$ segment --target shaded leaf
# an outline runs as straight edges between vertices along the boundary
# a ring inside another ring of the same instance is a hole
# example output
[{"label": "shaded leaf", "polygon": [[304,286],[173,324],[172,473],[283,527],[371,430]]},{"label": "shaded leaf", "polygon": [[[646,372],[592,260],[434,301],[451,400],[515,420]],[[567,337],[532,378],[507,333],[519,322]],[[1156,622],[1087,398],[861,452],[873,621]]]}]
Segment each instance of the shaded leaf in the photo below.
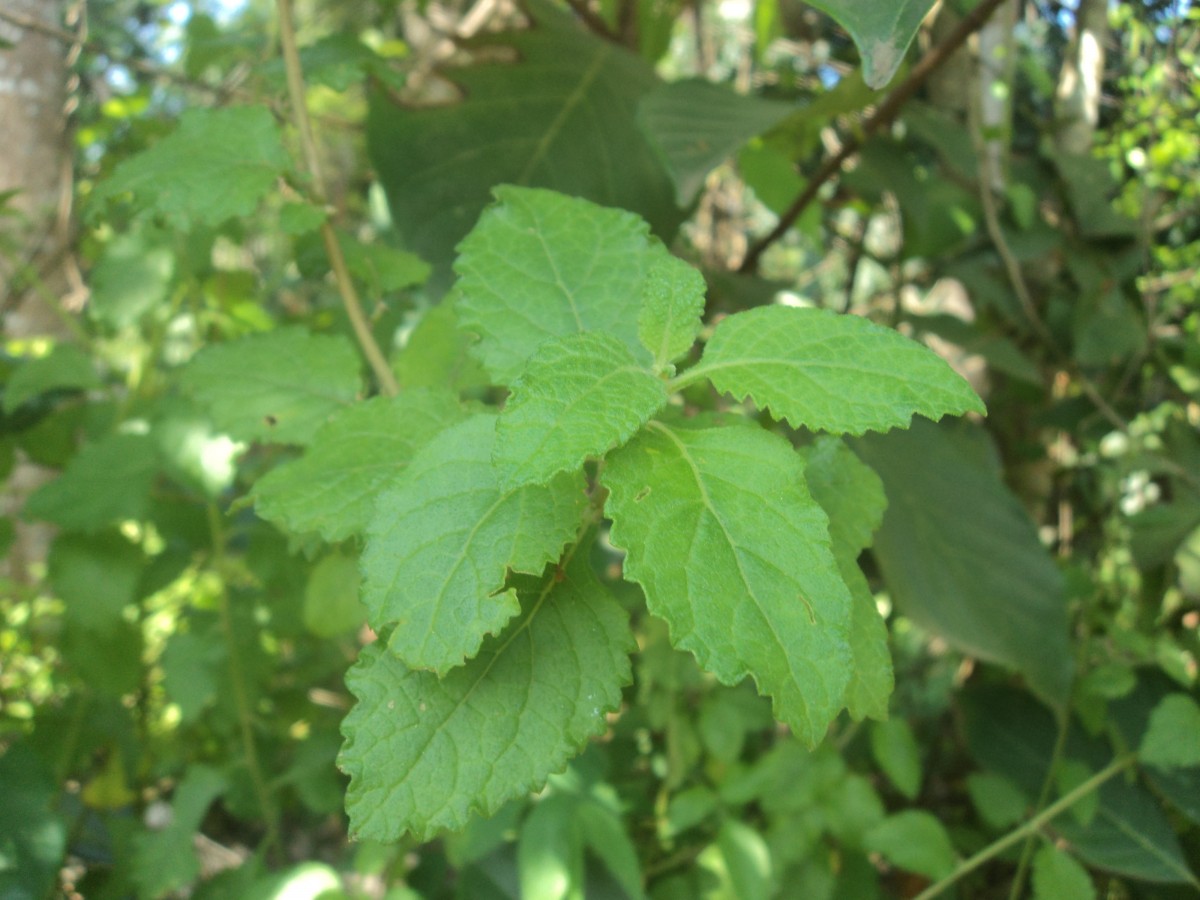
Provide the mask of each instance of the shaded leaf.
[{"label": "shaded leaf", "polygon": [[750,139],[776,125],[797,110],[792,104],[739,94],[724,86],[701,80],[686,80],[659,85],[643,97],[638,107],[638,122],[664,158],[675,185],[676,203],[683,208],[689,205],[702,188],[706,176]]},{"label": "shaded leaf", "polygon": [[363,599],[375,629],[396,624],[387,642],[390,650],[414,668],[430,668],[442,674],[475,654],[485,634],[496,633],[520,610],[515,589],[503,590],[508,570],[533,574],[558,557],[564,545],[577,534],[585,501],[583,475],[563,473],[545,486],[506,487],[492,462],[496,417],[482,413],[446,430],[420,450],[394,486],[380,497],[368,531],[361,565],[365,578]]},{"label": "shaded leaf", "polygon": [[511,387],[511,395],[497,421],[494,462],[511,484],[546,483],[556,472],[579,469],[588,456],[598,456],[628,440],[668,399],[664,383],[638,362],[617,338],[601,333],[582,333],[543,344]]},{"label": "shaded leaf", "polygon": [[391,202],[393,218],[407,245],[446,275],[454,247],[476,221],[494,185],[504,182],[555,189],[642,214],[664,240],[672,236],[683,216],[673,202],[672,185],[657,156],[634,122],[638,100],[657,83],[651,66],[633,54],[583,30],[568,15],[542,0],[532,0],[524,5],[534,21],[528,30],[488,36],[476,44],[481,48],[511,48],[517,62],[483,62],[442,72],[462,90],[462,101],[442,106],[418,108],[399,107],[382,89],[371,92],[368,125],[369,153]]},{"label": "shaded leaf", "polygon": [[200,874],[200,863],[193,842],[208,807],[226,788],[225,778],[219,771],[202,764],[194,764],[189,766],[171,801],[172,818],[163,830],[138,833],[133,839],[132,876],[140,897],[159,897],[184,887]]},{"label": "shaded leaf", "polygon": [[1151,714],[1147,730],[1142,740],[1138,753],[1141,762],[1164,769],[1200,766],[1200,707],[1193,698],[1181,693],[1172,693],[1161,700]]},{"label": "shaded leaf", "polygon": [[1060,572],[1038,538],[1033,523],[995,471],[974,458],[971,443],[976,430],[963,425],[951,430],[917,420],[911,430],[855,440],[852,448],[881,475],[889,504],[872,549],[892,597],[904,614],[966,653],[1021,670],[1034,690],[1054,704],[1062,703],[1067,695],[1072,666],[1064,589]]},{"label": "shaded leaf", "polygon": [[441,431],[465,417],[456,399],[446,391],[412,390],[395,397],[378,397],[340,409],[316,433],[301,458],[278,466],[254,486],[255,507],[259,515],[299,533],[316,531],[331,543],[365,531],[380,492],[391,485],[417,451]]},{"label": "shaded leaf", "polygon": [[892,783],[904,796],[911,800],[915,799],[920,787],[922,776],[919,749],[911,729],[903,719],[891,718],[886,721],[874,723],[871,728],[870,737],[871,750],[876,761]]},{"label": "shaded leaf", "polygon": [[1068,854],[1047,843],[1034,856],[1032,866],[1032,883],[1034,900],[1096,900],[1096,890],[1091,878],[1084,868]]},{"label": "shaded leaf", "polygon": [[561,580],[522,581],[520,618],[498,637],[488,637],[476,658],[440,679],[428,672],[411,670],[377,643],[366,648],[346,679],[358,702],[342,724],[346,742],[338,763],[352,778],[346,802],[355,836],[392,842],[407,831],[423,842],[442,828],[461,829],[475,810],[489,816],[507,800],[539,786],[580,748],[585,739],[606,729],[605,714],[619,707],[622,686],[631,678],[628,657],[634,646],[621,607],[591,574],[586,552],[579,551]]},{"label": "shaded leaf", "polygon": [[106,531],[95,535],[61,534],[52,545],[47,562],[50,583],[58,597],[67,605],[67,614],[79,624],[89,629],[109,630],[123,623],[123,609],[135,601],[138,583],[145,563],[142,551],[116,531]]},{"label": "shaded leaf", "polygon": [[48,355],[24,360],[3,386],[3,413],[11,413],[27,401],[52,390],[75,389],[85,390],[98,387],[101,382],[94,369],[90,358],[81,348],[68,344],[58,344]]},{"label": "shaded leaf", "polygon": [[708,423],[654,422],[607,459],[602,481],[611,493],[606,510],[613,520],[611,540],[626,551],[625,574],[644,588],[649,609],[669,622],[673,644],[694,654],[701,666],[729,685],[752,675],[762,692],[772,696],[776,715],[810,745],[817,743],[840,708],[849,674],[850,599],[829,546],[827,518],[805,488],[803,461],[784,440],[748,423],[713,427]]},{"label": "shaded leaf", "polygon": [[300,328],[285,328],[205,347],[189,362],[180,376],[183,386],[207,409],[217,427],[239,440],[259,440],[283,443],[309,443],[320,426],[340,409],[355,400],[361,388],[360,361],[351,342],[340,336],[312,335]]},{"label": "shaded leaf", "polygon": [[828,310],[771,306],[739,312],[719,322],[698,365],[681,376],[691,382],[703,373],[717,388],[742,400],[747,397],[795,427],[854,434],[907,426],[917,412],[935,420],[944,415],[986,411],[972,389],[944,360],[922,345],[860,317],[834,314]]},{"label": "shaded leaf", "polygon": [[195,108],[185,111],[176,130],[147,150],[121,162],[109,177],[97,185],[91,197],[95,204],[127,192],[132,193],[137,208],[158,213],[181,231],[197,225],[215,226],[231,218],[250,215],[287,168],[289,161],[280,139],[279,127],[267,106],[236,106],[220,108]]},{"label": "shaded leaf", "polygon": [[871,829],[865,837],[863,846],[880,854],[892,864],[935,880],[945,877],[956,867],[957,855],[944,825],[931,813],[921,810],[908,810],[890,816]]},{"label": "shaded leaf", "polygon": [[64,472],[56,479],[44,485],[28,498],[23,511],[24,518],[49,521],[69,530],[93,531],[123,520],[144,518],[148,507],[150,489],[158,468],[157,451],[152,438],[144,435],[116,434],[85,445],[72,459]]},{"label": "shaded leaf", "polygon": [[409,337],[408,341],[393,361],[392,367],[401,386],[405,388],[426,387],[452,388],[460,391],[488,384],[490,380],[476,359],[469,352],[471,337],[458,327],[450,297],[425,312]]}]

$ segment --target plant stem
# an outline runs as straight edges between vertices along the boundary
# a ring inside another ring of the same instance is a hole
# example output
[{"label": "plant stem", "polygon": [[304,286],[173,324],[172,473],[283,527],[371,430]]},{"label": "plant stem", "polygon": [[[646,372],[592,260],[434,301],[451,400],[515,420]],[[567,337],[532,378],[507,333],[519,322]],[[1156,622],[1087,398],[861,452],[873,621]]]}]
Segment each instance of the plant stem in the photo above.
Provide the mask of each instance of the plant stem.
[{"label": "plant stem", "polygon": [[210,501],[207,506],[207,512],[213,556],[212,561],[220,582],[219,601],[219,616],[229,658],[229,669],[245,761],[267,828],[262,847],[265,852],[277,843],[280,831],[280,820],[258,756],[253,726],[253,711],[245,683],[245,670],[238,645],[229,591],[226,581],[227,575],[225,559],[225,537],[221,522],[221,514],[215,503]]},{"label": "plant stem", "polygon": [[[1064,709],[1057,712],[1058,730],[1050,761],[1036,805],[1036,809],[1043,809],[1050,796],[1054,783],[1055,776],[1064,751],[1069,730],[1070,720],[1069,712]],[[1008,900],[1019,900],[1024,887],[1025,880],[1035,844],[1035,836],[1030,834],[1024,844],[1010,891]]]},{"label": "plant stem", "polygon": [[949,875],[932,885],[913,900],[929,900],[941,894],[968,874],[1035,832],[1074,804],[1129,767],[1136,759],[1136,754],[1129,753],[1116,757],[1108,766],[1074,789],[1021,826],[993,843],[963,862]]},{"label": "plant stem", "polygon": [[[277,0],[281,45],[284,58],[293,117],[298,131],[304,163],[312,182],[312,192],[319,205],[327,205],[328,199],[306,101],[306,92],[296,39],[291,0]],[[327,220],[321,225],[321,235],[343,304],[360,346],[384,394],[393,397],[399,393],[399,387],[392,370],[372,334],[332,224]]]}]

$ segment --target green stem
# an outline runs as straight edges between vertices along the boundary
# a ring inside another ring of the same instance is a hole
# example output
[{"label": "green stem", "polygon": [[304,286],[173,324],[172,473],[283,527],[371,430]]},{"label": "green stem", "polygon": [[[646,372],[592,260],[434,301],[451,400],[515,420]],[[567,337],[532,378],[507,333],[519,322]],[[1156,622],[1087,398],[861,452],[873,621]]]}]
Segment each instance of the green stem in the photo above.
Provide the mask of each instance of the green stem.
[{"label": "green stem", "polygon": [[949,875],[932,885],[913,900],[928,900],[941,894],[968,874],[1034,833],[1077,802],[1126,769],[1136,760],[1136,754],[1128,753],[1116,758],[1105,768],[1081,784],[1018,828],[1001,838],[963,862]]},{"label": "green stem", "polygon": [[[293,117],[298,131],[305,166],[311,179],[314,198],[322,207],[329,203],[306,101],[306,92],[296,39],[291,0],[277,0],[281,46],[284,58]],[[399,387],[392,370],[374,338],[332,225],[326,220],[321,227],[321,235],[343,304],[359,344],[384,394],[393,397],[399,393]]]},{"label": "green stem", "polygon": [[267,827],[262,846],[264,851],[274,846],[278,840],[280,831],[279,816],[260,762],[254,735],[253,710],[246,684],[243,661],[239,650],[230,596],[226,581],[225,538],[221,522],[221,515],[214,502],[209,502],[207,509],[213,552],[213,564],[220,580],[219,609],[221,625],[228,651],[229,668],[245,762]]}]

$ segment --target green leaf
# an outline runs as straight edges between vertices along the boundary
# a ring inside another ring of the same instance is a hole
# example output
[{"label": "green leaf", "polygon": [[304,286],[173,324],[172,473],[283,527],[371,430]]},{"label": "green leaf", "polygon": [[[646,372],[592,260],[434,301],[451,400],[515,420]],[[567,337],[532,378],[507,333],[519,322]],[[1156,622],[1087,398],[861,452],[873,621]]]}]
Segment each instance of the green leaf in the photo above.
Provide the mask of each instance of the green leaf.
[{"label": "green leaf", "polygon": [[1008,829],[1022,820],[1031,804],[1029,799],[1008,777],[993,773],[973,773],[967,776],[967,790],[973,804],[983,821],[998,831]]},{"label": "green leaf", "polygon": [[254,486],[255,507],[261,517],[282,525],[296,533],[316,531],[328,541],[335,542],[365,531],[380,491],[391,485],[412,459],[415,453],[445,428],[461,420],[465,414],[453,396],[445,390],[434,391],[419,389],[405,392],[396,397],[378,397],[340,409],[317,432],[301,458],[276,467]]},{"label": "green leaf", "polygon": [[475,654],[485,634],[498,632],[520,609],[515,589],[504,590],[507,570],[535,574],[555,558],[579,530],[585,498],[582,474],[561,474],[545,486],[507,487],[492,462],[496,417],[482,413],[446,430],[419,451],[393,488],[381,495],[368,530],[361,568],[365,576],[364,601],[375,629],[396,623],[388,641],[389,649],[413,668],[428,668],[442,674]]},{"label": "green leaf", "polygon": [[186,725],[196,721],[203,712],[217,699],[221,674],[228,670],[227,659],[228,647],[217,629],[199,630],[193,625],[192,631],[178,631],[170,636],[161,660],[167,698],[178,707],[181,723]]},{"label": "green leaf", "polygon": [[133,325],[144,315],[167,300],[176,265],[176,258],[163,234],[149,228],[142,228],[116,237],[106,245],[89,278],[91,293],[88,309],[90,315],[101,322],[117,328]]},{"label": "green leaf", "polygon": [[719,852],[719,858],[707,850],[701,857],[701,865],[708,861],[720,880],[728,889],[726,896],[747,900],[768,900],[771,896],[771,849],[760,833],[745,823],[732,819],[728,819],[722,823],[714,848]]},{"label": "green leaf", "polygon": [[888,717],[888,701],[895,684],[886,624],[878,611],[870,587],[857,562],[858,555],[871,543],[873,533],[881,522],[886,504],[883,486],[876,473],[859,460],[840,439],[823,435],[812,445],[801,451],[806,460],[805,475],[810,491],[829,517],[832,546],[842,576],[852,597],[850,641],[853,665],[844,703],[855,721],[867,716],[882,720]]},{"label": "green leaf", "polygon": [[480,336],[475,352],[497,384],[511,385],[543,341],[587,331],[601,331],[617,336],[640,360],[647,355],[637,336],[643,284],[649,269],[669,254],[650,237],[645,222],[635,215],[545,190],[501,186],[494,191],[498,202],[487,210],[461,245],[456,267],[461,295],[456,305],[461,327]]},{"label": "green leaf", "polygon": [[674,374],[673,370],[668,372],[669,364],[689,351],[701,330],[705,300],[706,284],[700,272],[676,257],[665,255],[651,263],[642,288],[642,304],[638,319],[638,331],[641,342],[654,356],[656,371]]},{"label": "green leaf", "polygon": [[863,839],[865,848],[877,852],[890,862],[903,869],[923,875],[934,880],[947,876],[956,866],[957,856],[945,827],[941,822],[930,813],[919,810],[908,810],[890,816],[870,830]]},{"label": "green leaf", "polygon": [[893,600],[904,614],[964,652],[1021,670],[1034,690],[1054,705],[1065,701],[1071,680],[1072,658],[1062,575],[1038,538],[1033,522],[993,468],[979,461],[977,444],[986,438],[980,430],[961,423],[953,429],[918,421],[910,430],[856,440],[852,448],[882,477],[889,505],[872,549]]},{"label": "green leaf", "polygon": [[535,806],[522,824],[517,851],[517,858],[522,900],[563,900],[583,897],[584,879],[584,860],[581,829],[576,818],[579,804],[575,797],[558,795],[546,798]]},{"label": "green leaf", "polygon": [[360,362],[352,344],[344,337],[312,335],[299,328],[285,328],[203,348],[188,364],[181,375],[181,383],[207,409],[217,426],[238,440],[307,444],[321,425],[344,406],[354,401],[361,389]]},{"label": "green leaf", "polygon": [[58,895],[59,875],[68,845],[68,822],[59,808],[62,787],[50,768],[45,750],[34,749],[32,742],[18,740],[9,745],[0,757],[0,785],[4,785],[4,799],[0,806],[0,897],[22,900]]},{"label": "green leaf", "polygon": [[1032,883],[1034,900],[1095,900],[1097,895],[1094,884],[1086,869],[1069,855],[1050,844],[1042,846],[1034,857],[1032,867]]},{"label": "green leaf", "polygon": [[396,291],[422,284],[427,280],[430,274],[430,265],[413,253],[397,249],[381,243],[365,244],[343,233],[338,233],[338,240],[345,256],[346,263],[352,274],[369,287],[373,294]]},{"label": "green leaf", "polygon": [[791,104],[738,94],[724,86],[700,79],[661,84],[642,98],[637,115],[639,124],[649,136],[665,160],[675,184],[677,205],[687,207],[699,192],[707,175],[753,137],[766,131],[796,111],[796,107]]},{"label": "green leaf", "polygon": [[770,306],[736,313],[719,322],[699,364],[679,377],[689,383],[706,375],[718,390],[732,394],[740,400],[749,396],[754,402],[795,427],[855,434],[907,426],[916,412],[936,420],[944,415],[986,411],[972,389],[945,361],[923,346],[863,318],[819,309]]},{"label": "green leaf", "polygon": [[910,800],[915,799],[920,788],[921,778],[920,756],[915,738],[907,722],[898,718],[891,718],[886,721],[873,723],[870,733],[870,742],[873,756],[880,767],[899,791]]},{"label": "green leaf", "polygon": [[471,337],[458,328],[452,297],[448,298],[425,312],[410,335],[406,344],[393,361],[393,369],[400,384],[403,388],[426,387],[448,387],[460,391],[489,384],[488,377],[478,362],[469,352]]},{"label": "green leaf", "polygon": [[116,531],[106,531],[96,535],[62,534],[53,543],[47,561],[49,580],[54,591],[67,606],[67,614],[81,625],[93,630],[111,630],[123,622],[123,609],[136,600],[138,583],[146,560],[140,549]]},{"label": "green leaf", "polygon": [[200,874],[200,864],[194,844],[194,840],[209,806],[227,787],[224,776],[216,770],[202,764],[194,764],[189,766],[171,801],[172,817],[169,825],[158,831],[145,831],[133,837],[132,875],[140,897],[159,897],[183,888]]},{"label": "green leaf", "polygon": [[1165,769],[1200,766],[1200,707],[1193,698],[1181,693],[1172,693],[1161,700],[1151,714],[1148,727],[1140,745],[1139,758],[1143,763]]},{"label": "green leaf", "polygon": [[280,138],[279,127],[266,105],[216,108],[195,108],[185,111],[176,130],[147,150],[120,163],[109,178],[97,185],[91,198],[95,204],[126,192],[132,193],[137,209],[156,212],[181,231],[197,225],[218,226],[227,219],[250,215],[288,167],[288,157]]},{"label": "green leaf", "polygon": [[412,670],[378,644],[367,646],[346,680],[358,702],[342,724],[346,742],[338,763],[350,776],[347,807],[354,836],[392,842],[408,831],[423,842],[442,828],[463,828],[474,810],[490,816],[507,800],[544,783],[591,736],[605,731],[605,714],[620,706],[622,685],[630,680],[629,654],[634,648],[622,608],[590,572],[587,553],[580,549],[562,577],[551,577],[543,584],[525,579],[521,589],[522,615],[501,636],[487,638],[478,656],[440,679],[430,672]]},{"label": "green leaf", "polygon": [[560,471],[579,469],[587,457],[600,455],[626,441],[668,401],[665,383],[641,365],[617,338],[601,333],[582,333],[544,343],[531,359],[522,375],[513,382],[510,396],[498,420],[493,461],[511,484],[543,484]]},{"label": "green leaf", "polygon": [[887,3],[876,0],[812,0],[812,5],[826,12],[848,31],[859,50],[863,63],[865,81],[873,88],[881,88],[889,82],[901,64],[905,53],[925,16],[934,4],[934,0],[893,0]]},{"label": "green leaf", "polygon": [[2,411],[9,414],[29,400],[53,390],[85,390],[97,387],[101,384],[89,356],[81,349],[73,345],[59,344],[46,356],[33,358],[23,361],[4,385]]},{"label": "green leaf", "polygon": [[358,559],[335,552],[325,557],[313,567],[304,589],[303,621],[309,632],[319,637],[333,637],[350,631],[362,625],[366,618],[366,610],[359,598],[360,579],[358,569]]},{"label": "green leaf", "polygon": [[446,275],[454,247],[469,230],[489,200],[490,188],[503,182],[562,190],[604,204],[634,211],[648,219],[662,239],[670,239],[684,215],[674,204],[672,184],[651,145],[634,121],[639,100],[657,81],[651,66],[629,52],[582,29],[569,15],[542,0],[522,4],[534,22],[527,30],[496,35],[475,42],[476,49],[505,52],[517,62],[491,60],[441,72],[462,90],[462,101],[433,107],[402,108],[382,89],[369,94],[368,150],[390,201],[393,218],[407,245]]},{"label": "green leaf", "polygon": [[611,541],[626,551],[625,574],[644,588],[649,609],[670,624],[673,644],[694,654],[701,666],[729,685],[751,674],[762,692],[772,696],[776,715],[810,746],[819,742],[839,709],[850,673],[850,599],[830,547],[826,516],[805,488],[803,462],[786,441],[746,422],[715,427],[706,422],[654,422],[607,460],[602,482],[611,491],[607,511],[613,520]]},{"label": "green leaf", "polygon": [[83,447],[58,478],[40,487],[26,502],[22,516],[29,520],[46,520],[69,530],[94,531],[112,523],[144,518],[148,507],[150,489],[158,468],[158,456],[153,440],[146,435],[119,434],[108,436]]}]

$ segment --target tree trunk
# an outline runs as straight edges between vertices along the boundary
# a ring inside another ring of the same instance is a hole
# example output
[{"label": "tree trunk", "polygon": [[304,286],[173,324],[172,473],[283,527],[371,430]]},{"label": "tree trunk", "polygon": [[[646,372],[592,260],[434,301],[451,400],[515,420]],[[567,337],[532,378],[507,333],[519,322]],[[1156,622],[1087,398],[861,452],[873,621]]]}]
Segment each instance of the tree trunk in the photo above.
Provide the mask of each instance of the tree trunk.
[{"label": "tree trunk", "polygon": [[1055,141],[1057,149],[1064,154],[1080,155],[1089,153],[1098,119],[1105,60],[1105,48],[1108,36],[1107,0],[1081,0],[1077,9],[1074,34],[1067,48],[1056,91],[1056,115],[1057,123]]},{"label": "tree trunk", "polygon": [[[31,19],[53,28],[61,28],[62,0],[4,0],[0,18],[0,36],[14,46],[0,51],[0,192],[17,191],[4,205],[19,216],[0,218],[0,309],[6,339],[62,335],[65,329],[54,307],[66,286],[64,259],[70,232],[71,162],[65,111],[67,71],[65,46],[59,40],[12,23]],[[43,559],[52,533],[47,526],[18,523],[6,565],[9,577],[28,582],[30,564]],[[53,476],[49,471],[18,459],[0,493],[0,513],[12,515],[35,488]]]}]

